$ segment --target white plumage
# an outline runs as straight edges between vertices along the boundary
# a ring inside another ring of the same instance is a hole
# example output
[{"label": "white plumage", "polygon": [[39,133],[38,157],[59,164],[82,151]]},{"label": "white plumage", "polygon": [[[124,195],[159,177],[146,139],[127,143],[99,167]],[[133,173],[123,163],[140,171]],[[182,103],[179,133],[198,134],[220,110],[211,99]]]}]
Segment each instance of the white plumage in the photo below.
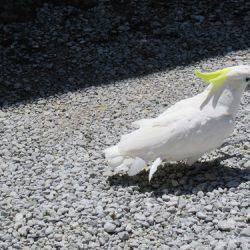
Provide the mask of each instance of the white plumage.
[{"label": "white plumage", "polygon": [[122,136],[118,144],[105,150],[105,155],[110,165],[116,173],[126,173],[130,175],[136,175],[144,169],[149,169],[149,181],[163,160],[168,161],[177,161],[184,160],[190,165],[196,161],[206,152],[208,152],[220,146],[225,138],[232,133],[236,114],[240,101],[243,92],[249,82],[250,74],[250,65],[232,67],[210,73],[201,73],[196,70],[196,75],[205,81],[210,85],[201,93],[193,97],[179,101],[156,118],[139,120],[134,122],[133,125],[139,128],[132,133]]}]

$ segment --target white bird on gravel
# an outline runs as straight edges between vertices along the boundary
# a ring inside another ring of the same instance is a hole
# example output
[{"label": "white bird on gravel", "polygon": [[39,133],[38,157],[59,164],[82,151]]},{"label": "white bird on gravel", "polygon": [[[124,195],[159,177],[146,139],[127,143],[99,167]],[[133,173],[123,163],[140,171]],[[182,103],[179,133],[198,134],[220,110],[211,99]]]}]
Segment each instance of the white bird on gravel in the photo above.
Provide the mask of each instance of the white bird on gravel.
[{"label": "white bird on gravel", "polygon": [[107,160],[115,173],[126,173],[131,176],[136,175],[144,169],[149,169],[149,182],[162,161],[184,161],[190,166],[199,159],[203,154],[212,150],[220,146],[225,138],[229,136],[233,131],[236,115],[242,94],[250,81],[250,66],[246,65],[238,66],[230,67],[210,73],[203,73],[195,71],[196,76],[209,83],[209,86],[201,93],[193,97],[179,101],[157,117],[152,119],[144,119],[136,121],[132,124],[140,128],[133,132],[122,136],[120,141],[117,145],[107,148],[104,152]]}]

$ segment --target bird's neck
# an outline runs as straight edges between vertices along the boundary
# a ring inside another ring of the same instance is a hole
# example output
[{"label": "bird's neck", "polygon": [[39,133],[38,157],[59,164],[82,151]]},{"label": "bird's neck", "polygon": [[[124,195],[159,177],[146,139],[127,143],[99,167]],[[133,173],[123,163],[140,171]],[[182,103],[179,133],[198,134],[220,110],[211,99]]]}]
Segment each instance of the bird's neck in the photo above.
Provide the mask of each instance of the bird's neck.
[{"label": "bird's neck", "polygon": [[[233,116],[236,116],[236,114],[240,105],[242,93],[243,93],[243,90],[238,88],[232,88],[229,86],[225,88],[224,88],[216,93],[214,95],[211,101],[213,104],[214,109],[220,108],[222,107],[226,109],[228,113],[229,113]],[[205,93],[206,96],[209,93],[210,89],[209,87],[204,91]]]},{"label": "bird's neck", "polygon": [[225,89],[221,95],[218,101],[218,105],[222,105],[226,107],[228,107],[228,112],[232,114],[232,115],[236,115],[237,112],[240,105],[242,93],[241,91],[236,91],[234,88],[233,90],[229,89]]}]

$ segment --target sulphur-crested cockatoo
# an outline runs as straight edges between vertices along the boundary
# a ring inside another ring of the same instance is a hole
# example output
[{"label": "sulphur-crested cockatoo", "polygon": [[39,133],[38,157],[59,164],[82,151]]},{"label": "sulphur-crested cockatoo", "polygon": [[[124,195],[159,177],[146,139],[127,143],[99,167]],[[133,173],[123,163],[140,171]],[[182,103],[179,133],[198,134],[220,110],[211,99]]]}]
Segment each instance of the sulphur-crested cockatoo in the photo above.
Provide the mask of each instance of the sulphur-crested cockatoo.
[{"label": "sulphur-crested cockatoo", "polygon": [[195,71],[196,76],[209,83],[209,86],[201,93],[193,97],[179,101],[157,117],[152,119],[144,119],[136,121],[132,124],[140,128],[133,132],[122,136],[120,141],[117,145],[107,148],[104,152],[107,160],[116,173],[126,173],[129,175],[135,175],[145,169],[149,169],[149,182],[162,161],[186,161],[187,165],[191,165],[195,162],[206,152],[208,152],[220,146],[225,138],[229,136],[233,131],[236,114],[239,106],[241,97],[243,92],[250,81],[250,66],[246,65],[238,66],[230,67],[210,73],[203,73]]}]

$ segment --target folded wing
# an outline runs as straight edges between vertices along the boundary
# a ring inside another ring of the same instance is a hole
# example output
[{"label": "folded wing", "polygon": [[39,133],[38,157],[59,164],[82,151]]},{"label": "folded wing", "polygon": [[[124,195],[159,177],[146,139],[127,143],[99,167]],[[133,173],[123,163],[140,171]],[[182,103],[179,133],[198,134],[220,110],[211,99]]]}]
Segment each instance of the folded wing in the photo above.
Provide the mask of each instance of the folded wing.
[{"label": "folded wing", "polygon": [[202,97],[202,95],[200,94],[193,97],[182,100],[173,105],[168,108],[161,114],[158,117],[150,119],[141,119],[136,121],[132,123],[132,125],[138,128],[152,127],[155,126],[162,126],[167,123],[171,122],[175,122],[178,117],[178,115],[181,113],[179,112],[184,113],[187,111],[189,112],[191,110],[197,109],[198,105],[199,102]]}]

